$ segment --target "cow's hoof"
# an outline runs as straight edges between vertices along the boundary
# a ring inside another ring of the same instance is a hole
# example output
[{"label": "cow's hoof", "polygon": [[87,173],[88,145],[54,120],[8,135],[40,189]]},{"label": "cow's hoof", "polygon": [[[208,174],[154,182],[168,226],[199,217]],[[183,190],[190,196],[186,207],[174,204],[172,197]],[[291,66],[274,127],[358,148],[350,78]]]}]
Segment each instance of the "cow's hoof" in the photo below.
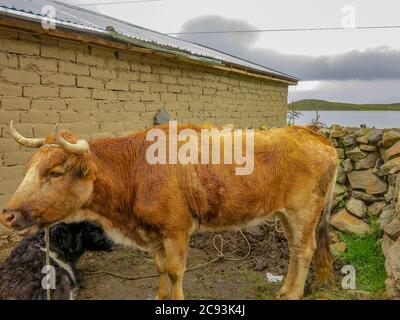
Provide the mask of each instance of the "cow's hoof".
[{"label": "cow's hoof", "polygon": [[287,296],[288,294],[287,290],[284,290],[280,289],[276,296],[277,301],[278,300],[287,300]]},{"label": "cow's hoof", "polygon": [[169,299],[169,295],[161,295],[157,294],[155,298],[157,300],[167,300]]},{"label": "cow's hoof", "polygon": [[304,295],[300,294],[294,290],[286,290],[283,286],[279,291],[276,297],[279,300],[299,300],[303,298],[303,296]]},{"label": "cow's hoof", "polygon": [[286,296],[286,300],[301,300],[303,296],[298,294],[288,293]]}]

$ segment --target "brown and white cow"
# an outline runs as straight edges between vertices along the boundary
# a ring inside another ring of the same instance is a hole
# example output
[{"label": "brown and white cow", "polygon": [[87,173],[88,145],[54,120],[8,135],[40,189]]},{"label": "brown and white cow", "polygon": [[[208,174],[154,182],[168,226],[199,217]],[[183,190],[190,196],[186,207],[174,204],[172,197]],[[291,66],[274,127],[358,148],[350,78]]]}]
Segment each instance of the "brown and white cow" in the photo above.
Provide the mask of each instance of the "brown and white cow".
[{"label": "brown and white cow", "polygon": [[[67,131],[41,139],[23,138],[10,123],[11,135],[23,146],[40,148],[28,161],[25,178],[0,215],[3,224],[16,230],[21,230],[46,225],[60,221],[76,221],[86,219],[98,221],[114,241],[154,252],[157,269],[160,275],[157,299],[183,299],[182,281],[187,259],[189,237],[195,232],[232,229],[256,224],[276,216],[280,219],[290,248],[290,261],[289,270],[278,296],[285,299],[298,299],[302,297],[310,263],[313,257],[318,277],[323,280],[329,276],[331,268],[331,258],[329,248],[328,224],[338,161],[336,150],[327,139],[310,130],[297,126],[255,132],[254,145],[254,171],[249,175],[236,175],[233,164],[208,165],[152,164],[147,163],[145,155],[150,142],[146,141],[146,130],[124,137],[93,140],[90,144]],[[198,132],[202,129],[193,125],[177,128],[191,128]],[[166,132],[169,127],[159,127]]]}]

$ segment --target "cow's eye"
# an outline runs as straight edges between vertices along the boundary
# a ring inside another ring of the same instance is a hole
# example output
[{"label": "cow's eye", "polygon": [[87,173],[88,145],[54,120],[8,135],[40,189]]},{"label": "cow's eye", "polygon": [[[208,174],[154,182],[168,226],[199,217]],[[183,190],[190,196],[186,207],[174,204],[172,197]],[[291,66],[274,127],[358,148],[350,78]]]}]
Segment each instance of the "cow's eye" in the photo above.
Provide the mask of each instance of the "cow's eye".
[{"label": "cow's eye", "polygon": [[64,175],[64,172],[60,171],[53,170],[48,173],[48,177],[59,177]]}]

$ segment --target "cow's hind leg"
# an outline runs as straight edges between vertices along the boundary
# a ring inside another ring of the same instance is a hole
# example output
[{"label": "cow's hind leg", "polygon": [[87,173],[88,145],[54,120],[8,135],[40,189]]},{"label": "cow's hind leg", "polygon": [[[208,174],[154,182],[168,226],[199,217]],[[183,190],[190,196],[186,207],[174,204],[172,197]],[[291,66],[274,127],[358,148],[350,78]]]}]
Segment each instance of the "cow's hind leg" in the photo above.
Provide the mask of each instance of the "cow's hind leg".
[{"label": "cow's hind leg", "polygon": [[288,271],[284,281],[283,285],[280,289],[277,296],[278,299],[284,299],[288,293],[295,277],[297,270],[297,261],[295,253],[292,249],[293,247],[293,238],[292,231],[288,222],[284,216],[280,214],[279,219],[283,229],[288,243],[290,257]]},{"label": "cow's hind leg", "polygon": [[155,261],[157,269],[160,275],[159,280],[159,288],[156,297],[157,300],[164,300],[169,299],[171,290],[171,283],[168,275],[167,268],[167,262],[166,255],[164,247],[161,248],[155,252]]},{"label": "cow's hind leg", "polygon": [[304,293],[305,282],[307,277],[311,261],[316,248],[316,229],[322,209],[322,207],[315,209],[301,209],[296,212],[287,212],[285,215],[287,219],[288,223],[291,227],[292,239],[293,240],[290,246],[291,255],[293,255],[292,259],[296,261],[295,270],[292,275],[291,283],[290,287],[285,288],[285,294],[284,298],[292,300],[301,299]]},{"label": "cow's hind leg", "polygon": [[166,256],[167,273],[171,281],[172,287],[172,300],[184,300],[183,287],[183,278],[186,267],[186,263],[188,252],[188,236],[185,234],[177,234],[173,238],[169,238],[164,241],[164,245]]}]

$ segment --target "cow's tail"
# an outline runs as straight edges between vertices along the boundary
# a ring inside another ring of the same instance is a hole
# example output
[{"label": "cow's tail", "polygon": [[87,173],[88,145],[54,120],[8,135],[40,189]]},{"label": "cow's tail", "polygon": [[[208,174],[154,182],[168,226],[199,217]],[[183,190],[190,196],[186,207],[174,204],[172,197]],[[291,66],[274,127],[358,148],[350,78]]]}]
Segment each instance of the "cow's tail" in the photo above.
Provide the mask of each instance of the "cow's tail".
[{"label": "cow's tail", "polygon": [[329,187],[327,191],[324,210],[321,219],[318,231],[317,243],[317,247],[314,256],[314,264],[316,272],[317,277],[320,282],[326,282],[329,278],[332,272],[332,257],[330,249],[330,238],[329,231],[330,215],[332,207],[334,188],[336,180],[337,172],[337,168],[335,168],[333,177],[329,184]]}]

